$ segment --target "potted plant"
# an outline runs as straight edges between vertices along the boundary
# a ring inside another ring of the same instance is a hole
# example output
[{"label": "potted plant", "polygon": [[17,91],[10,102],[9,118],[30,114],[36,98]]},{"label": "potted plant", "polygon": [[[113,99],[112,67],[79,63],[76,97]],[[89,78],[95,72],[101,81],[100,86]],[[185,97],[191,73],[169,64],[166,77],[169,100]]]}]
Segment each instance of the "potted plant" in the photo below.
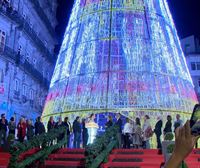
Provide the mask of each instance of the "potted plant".
[{"label": "potted plant", "polygon": [[172,152],[174,151],[172,149],[171,153],[169,152],[168,147],[168,146],[176,144],[175,143],[175,141],[173,141],[174,137],[173,133],[171,132],[167,133],[166,133],[164,137],[164,141],[162,143],[162,152],[164,156],[165,160],[166,163],[170,157]]},{"label": "potted plant", "polygon": [[15,135],[13,134],[9,134],[7,138],[7,143],[8,151],[9,151],[12,144],[14,144],[15,139]]},{"label": "potted plant", "polygon": [[[174,149],[175,144],[171,144],[167,146],[167,153],[170,154],[166,156],[168,157],[167,160],[168,161]],[[188,168],[187,164],[183,161],[181,166],[179,167],[182,168]],[[166,163],[166,162],[165,161],[165,163]]]}]

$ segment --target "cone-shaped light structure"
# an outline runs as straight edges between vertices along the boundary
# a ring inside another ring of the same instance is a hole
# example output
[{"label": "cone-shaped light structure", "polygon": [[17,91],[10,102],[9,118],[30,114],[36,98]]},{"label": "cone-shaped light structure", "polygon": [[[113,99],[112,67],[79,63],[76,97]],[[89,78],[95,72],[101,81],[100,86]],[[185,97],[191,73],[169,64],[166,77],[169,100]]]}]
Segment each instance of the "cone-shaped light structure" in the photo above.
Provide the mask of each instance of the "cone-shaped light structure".
[{"label": "cone-shaped light structure", "polygon": [[188,113],[192,111],[194,105],[197,101],[192,82],[185,60],[174,24],[166,0],[76,0],[74,4],[69,23],[67,27],[52,79],[43,114],[44,118],[54,115],[66,115],[70,114],[73,116],[85,114],[89,112],[118,112],[120,111],[126,115],[133,114],[138,114],[147,111]]}]

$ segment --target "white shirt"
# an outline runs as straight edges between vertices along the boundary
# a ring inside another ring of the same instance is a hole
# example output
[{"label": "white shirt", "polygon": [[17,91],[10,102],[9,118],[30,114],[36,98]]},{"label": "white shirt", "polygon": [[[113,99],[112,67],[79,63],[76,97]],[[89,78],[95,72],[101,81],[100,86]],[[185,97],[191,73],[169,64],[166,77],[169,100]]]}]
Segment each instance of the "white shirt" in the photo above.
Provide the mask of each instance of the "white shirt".
[{"label": "white shirt", "polygon": [[131,133],[129,134],[133,133],[133,128],[131,124],[130,123],[126,123],[124,126],[123,133]]}]

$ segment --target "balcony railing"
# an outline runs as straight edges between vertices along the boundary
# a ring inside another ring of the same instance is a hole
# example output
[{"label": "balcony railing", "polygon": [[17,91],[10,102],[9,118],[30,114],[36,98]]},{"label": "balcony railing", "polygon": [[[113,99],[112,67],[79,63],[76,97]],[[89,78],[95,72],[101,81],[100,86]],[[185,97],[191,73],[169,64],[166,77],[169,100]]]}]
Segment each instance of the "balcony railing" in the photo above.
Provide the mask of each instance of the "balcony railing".
[{"label": "balcony railing", "polygon": [[44,23],[45,23],[46,27],[51,35],[52,35],[53,38],[55,38],[55,33],[54,29],[51,24],[49,20],[44,12],[44,11],[40,5],[38,0],[30,0],[34,7],[36,11]]},{"label": "balcony railing", "polygon": [[46,47],[44,44],[37,35],[35,31],[30,26],[26,20],[16,11],[14,11],[9,8],[2,8],[1,6],[0,10],[0,14],[2,14],[6,16],[12,20],[12,21],[16,22],[19,26],[30,38],[35,44],[37,47],[49,61],[49,62],[53,63],[55,62],[55,58]]},{"label": "balcony railing", "polygon": [[43,76],[38,70],[34,68],[34,66],[27,61],[22,61],[21,56],[22,55],[20,55],[15,51],[9,47],[7,46],[5,46],[4,51],[3,50],[2,55],[11,59],[14,60],[15,63],[22,69],[26,72],[28,73],[36,80],[47,90],[48,90],[50,83],[47,79],[43,77]]}]

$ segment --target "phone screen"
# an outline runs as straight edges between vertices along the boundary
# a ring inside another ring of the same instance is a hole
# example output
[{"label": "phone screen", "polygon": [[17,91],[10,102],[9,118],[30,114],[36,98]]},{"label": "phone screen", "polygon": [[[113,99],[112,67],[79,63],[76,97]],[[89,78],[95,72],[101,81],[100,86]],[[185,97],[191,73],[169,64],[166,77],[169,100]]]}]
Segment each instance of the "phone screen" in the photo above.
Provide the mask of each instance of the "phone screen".
[{"label": "phone screen", "polygon": [[200,104],[196,104],[198,105],[195,105],[192,116],[190,122],[191,131],[192,135],[197,136],[199,136],[200,134]]}]

